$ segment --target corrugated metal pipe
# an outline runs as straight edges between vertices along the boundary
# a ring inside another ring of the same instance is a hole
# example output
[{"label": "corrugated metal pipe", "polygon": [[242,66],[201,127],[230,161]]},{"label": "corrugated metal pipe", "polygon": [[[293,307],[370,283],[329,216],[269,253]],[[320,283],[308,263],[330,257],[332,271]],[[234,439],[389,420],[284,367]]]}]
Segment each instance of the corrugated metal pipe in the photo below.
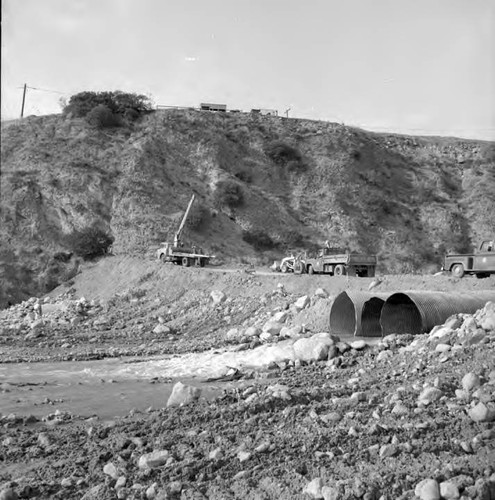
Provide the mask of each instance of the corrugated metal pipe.
[{"label": "corrugated metal pipe", "polygon": [[420,291],[409,291],[401,293],[395,293],[389,296],[383,306],[381,312],[380,323],[383,335],[408,333],[417,334],[429,332],[434,326],[443,324],[449,316],[459,313],[466,313],[471,314],[482,308],[489,301],[495,302],[495,291],[462,292],[464,293],[450,292]]},{"label": "corrugated metal pipe", "polygon": [[345,336],[381,337],[380,315],[385,301],[390,294],[380,294],[365,292],[341,292],[335,299],[331,307],[330,314],[330,330],[333,334]]}]

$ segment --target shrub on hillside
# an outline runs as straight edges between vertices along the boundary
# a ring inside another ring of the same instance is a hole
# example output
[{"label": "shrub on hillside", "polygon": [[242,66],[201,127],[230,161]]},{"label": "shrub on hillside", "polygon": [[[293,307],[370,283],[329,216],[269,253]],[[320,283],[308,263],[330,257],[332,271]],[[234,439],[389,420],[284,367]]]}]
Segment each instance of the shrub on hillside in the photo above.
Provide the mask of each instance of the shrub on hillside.
[{"label": "shrub on hillside", "polygon": [[88,260],[107,254],[114,240],[112,236],[100,228],[93,226],[91,226],[79,231],[75,231],[67,236],[67,244],[74,253],[86,260]]},{"label": "shrub on hillside", "polygon": [[70,114],[74,117],[84,118],[96,107],[102,105],[110,109],[113,114],[122,116],[130,120],[135,120],[141,113],[152,110],[152,105],[150,100],[147,96],[133,93],[127,93],[119,91],[94,92],[86,91],[71,96],[68,102],[63,109],[64,114]]},{"label": "shrub on hillside", "polygon": [[209,213],[207,208],[202,205],[194,205],[191,210],[186,221],[186,227],[190,229],[196,230],[201,228],[207,221]]},{"label": "shrub on hillside", "polygon": [[250,230],[252,231],[244,230],[242,236],[243,240],[252,246],[258,251],[268,250],[276,248],[278,245],[268,234],[261,230]]},{"label": "shrub on hillside", "polygon": [[98,129],[108,128],[115,127],[121,125],[121,121],[117,115],[113,113],[111,109],[107,105],[100,104],[95,107],[86,115],[86,119],[89,124],[94,127]]},{"label": "shrub on hillside", "polygon": [[243,194],[241,186],[237,183],[231,180],[226,180],[218,183],[215,191],[214,198],[215,205],[219,207],[224,206],[228,206],[232,208],[241,205],[243,201]]},{"label": "shrub on hillside", "polygon": [[283,142],[278,140],[270,143],[265,147],[265,154],[276,164],[283,167],[287,167],[291,171],[299,171],[304,170],[307,168],[302,155],[298,149]]}]

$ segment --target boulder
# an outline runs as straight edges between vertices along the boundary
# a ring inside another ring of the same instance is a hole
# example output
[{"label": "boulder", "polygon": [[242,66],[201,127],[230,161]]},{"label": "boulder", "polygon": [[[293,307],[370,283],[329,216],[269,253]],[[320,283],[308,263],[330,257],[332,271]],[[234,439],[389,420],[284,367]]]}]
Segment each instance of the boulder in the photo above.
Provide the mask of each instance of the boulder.
[{"label": "boulder", "polygon": [[318,361],[327,359],[329,347],[334,344],[333,339],[327,334],[317,334],[311,337],[298,339],[294,342],[293,347],[296,360],[297,359],[308,362],[313,361]]},{"label": "boulder", "polygon": [[186,385],[181,382],[177,382],[174,386],[171,394],[167,402],[167,407],[176,406],[181,406],[186,405],[194,401],[198,400],[201,394],[201,389],[196,387]]},{"label": "boulder", "polygon": [[157,451],[151,452],[143,455],[139,458],[138,467],[142,469],[159,467],[166,464],[169,457],[169,452],[166,450],[159,450]]},{"label": "boulder", "polygon": [[306,308],[310,303],[310,298],[306,295],[305,295],[296,300],[296,301],[293,305],[296,310],[298,312]]},{"label": "boulder", "polygon": [[223,292],[217,290],[213,290],[210,294],[210,298],[212,301],[214,305],[218,305],[226,301],[227,297]]}]

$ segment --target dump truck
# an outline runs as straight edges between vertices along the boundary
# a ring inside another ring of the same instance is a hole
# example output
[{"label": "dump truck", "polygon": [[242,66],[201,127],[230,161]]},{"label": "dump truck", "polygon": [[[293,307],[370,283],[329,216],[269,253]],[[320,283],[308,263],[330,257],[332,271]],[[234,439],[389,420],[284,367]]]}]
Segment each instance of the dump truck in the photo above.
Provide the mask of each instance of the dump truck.
[{"label": "dump truck", "polygon": [[450,272],[454,277],[461,278],[466,275],[476,275],[477,278],[485,278],[495,273],[495,237],[494,239],[482,241],[478,248],[473,253],[463,254],[447,254],[444,259],[444,263],[442,270]]},{"label": "dump truck", "polygon": [[342,275],[365,277],[374,277],[377,263],[377,259],[376,255],[362,254],[348,252],[346,249],[331,247],[325,247],[317,250],[315,254],[306,252],[284,258],[281,262],[279,269],[282,272],[293,272],[297,274],[327,274],[337,276],[344,276]]},{"label": "dump truck", "polygon": [[193,194],[177,231],[175,234],[173,244],[166,242],[161,243],[162,246],[156,252],[156,256],[160,261],[188,267],[193,265],[203,267],[208,263],[212,256],[204,253],[202,248],[192,244],[185,244],[182,240],[182,235],[184,227],[195,199],[195,195]]}]

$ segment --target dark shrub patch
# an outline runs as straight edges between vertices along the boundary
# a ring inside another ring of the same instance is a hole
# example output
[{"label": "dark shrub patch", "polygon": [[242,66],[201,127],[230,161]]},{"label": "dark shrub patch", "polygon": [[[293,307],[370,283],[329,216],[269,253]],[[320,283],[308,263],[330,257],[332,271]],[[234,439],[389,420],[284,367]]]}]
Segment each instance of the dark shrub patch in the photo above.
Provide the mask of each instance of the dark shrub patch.
[{"label": "dark shrub patch", "polygon": [[278,245],[268,234],[261,230],[254,230],[252,231],[243,231],[243,240],[252,246],[259,251],[265,250],[269,250],[277,247]]},{"label": "dark shrub patch", "polygon": [[94,127],[98,129],[109,128],[120,126],[122,122],[117,115],[113,113],[111,109],[107,106],[102,104],[95,107],[86,115],[86,119],[89,124]]},{"label": "dark shrub patch", "polygon": [[91,226],[79,231],[75,231],[66,237],[67,244],[75,254],[86,260],[88,260],[107,254],[114,240],[112,236],[103,230],[94,226]]},{"label": "dark shrub patch", "polygon": [[214,198],[215,205],[219,207],[224,206],[235,207],[241,205],[243,201],[243,194],[241,186],[237,183],[230,180],[226,180],[218,183],[215,191]]}]

